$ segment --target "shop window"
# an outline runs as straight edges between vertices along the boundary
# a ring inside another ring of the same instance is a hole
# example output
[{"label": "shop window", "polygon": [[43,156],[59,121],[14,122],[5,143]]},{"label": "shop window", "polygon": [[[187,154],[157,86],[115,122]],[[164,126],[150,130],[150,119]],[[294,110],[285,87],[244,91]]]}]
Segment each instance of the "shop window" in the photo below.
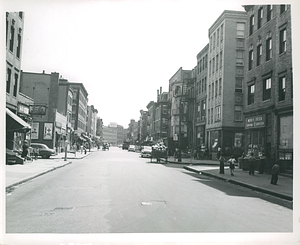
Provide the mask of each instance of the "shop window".
[{"label": "shop window", "polygon": [[268,79],[264,79],[263,82],[263,100],[266,101],[264,100],[269,100],[271,97],[271,78],[266,78]]},{"label": "shop window", "polygon": [[285,100],[286,88],[286,80],[285,75],[284,77],[280,77],[279,80],[279,101],[281,101]]}]

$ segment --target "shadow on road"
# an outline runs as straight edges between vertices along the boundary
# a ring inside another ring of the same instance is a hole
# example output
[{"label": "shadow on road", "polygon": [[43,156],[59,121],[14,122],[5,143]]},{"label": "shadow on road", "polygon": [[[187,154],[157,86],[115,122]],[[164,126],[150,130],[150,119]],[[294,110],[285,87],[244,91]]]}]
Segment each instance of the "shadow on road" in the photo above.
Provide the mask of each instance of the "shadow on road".
[{"label": "shadow on road", "polygon": [[208,186],[223,192],[228,195],[232,196],[245,197],[255,198],[259,198],[266,201],[283,206],[290,209],[293,209],[293,202],[282,199],[266,194],[248,189],[244,187],[240,186],[218,179],[195,173],[190,172],[183,170],[183,174],[184,173],[191,176],[195,178],[194,181]]}]

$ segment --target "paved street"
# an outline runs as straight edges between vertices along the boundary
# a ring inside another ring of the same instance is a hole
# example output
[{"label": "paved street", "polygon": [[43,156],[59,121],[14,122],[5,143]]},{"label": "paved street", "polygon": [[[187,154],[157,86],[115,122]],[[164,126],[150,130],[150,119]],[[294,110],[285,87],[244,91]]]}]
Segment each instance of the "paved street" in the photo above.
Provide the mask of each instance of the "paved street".
[{"label": "paved street", "polygon": [[[292,232],[292,209],[288,208],[287,201],[225,182],[215,178],[191,172],[183,168],[184,164],[176,164],[172,163],[164,164],[151,163],[149,159],[140,158],[137,153],[124,151],[118,148],[112,148],[108,151],[96,151],[82,159],[73,159],[72,163],[31,180],[16,187],[6,194],[6,233],[121,233],[196,232]],[[217,166],[205,166],[212,169]]]}]

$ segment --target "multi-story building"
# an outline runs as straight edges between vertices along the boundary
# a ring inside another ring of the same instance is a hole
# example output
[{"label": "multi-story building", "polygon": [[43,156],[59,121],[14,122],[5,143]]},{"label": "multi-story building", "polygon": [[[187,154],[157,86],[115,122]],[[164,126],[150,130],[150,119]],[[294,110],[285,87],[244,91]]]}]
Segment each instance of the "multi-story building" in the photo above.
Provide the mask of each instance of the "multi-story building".
[{"label": "multi-story building", "polygon": [[226,155],[233,154],[240,154],[243,150],[242,139],[244,128],[243,113],[242,86],[244,78],[245,31],[247,20],[247,13],[242,11],[229,11],[225,10],[213,24],[209,29],[208,73],[207,78],[207,84],[208,92],[206,101],[207,109],[206,128],[208,149],[212,154],[214,160],[219,146]]},{"label": "multi-story building", "polygon": [[169,93],[167,92],[162,92],[161,88],[160,91],[157,95],[157,100],[155,108],[155,133],[154,137],[155,141],[163,141],[167,146],[168,142],[168,130],[170,114],[169,109]]},{"label": "multi-story building", "polygon": [[169,79],[170,110],[169,134],[168,145],[170,150],[173,152],[175,148],[179,148],[184,149],[188,146],[187,127],[187,121],[188,101],[186,98],[187,83],[191,81],[192,77],[192,70],[183,70],[182,67]]},{"label": "multi-story building", "polygon": [[91,138],[95,138],[93,137],[96,136],[96,126],[97,120],[96,120],[98,112],[98,111],[94,106],[94,105],[89,106],[88,104],[87,109],[87,115],[86,126],[86,130],[87,134],[89,134]]},{"label": "multi-story building", "polygon": [[32,117],[32,124],[31,141],[34,142],[44,143],[49,147],[58,149],[63,146],[61,144],[66,140],[67,126],[67,116],[66,111],[62,112],[58,112],[59,84],[59,73],[53,72],[50,74],[46,74],[44,70],[42,73],[25,72],[21,70],[20,88],[20,92],[34,99],[34,104],[30,105],[30,114]]},{"label": "multi-story building", "polygon": [[[70,82],[69,85],[72,89],[73,90],[72,111],[71,124],[74,129],[73,137],[74,141],[84,141],[84,138],[81,137],[81,135],[86,133],[86,119],[87,115],[88,97],[88,93],[82,83],[76,83]],[[80,142],[78,143],[82,143],[84,142]]]},{"label": "multi-story building", "polygon": [[197,55],[196,81],[195,91],[196,95],[196,99],[195,104],[196,102],[195,119],[195,134],[196,138],[195,141],[195,145],[198,149],[198,147],[205,146],[206,140],[206,106],[207,92],[208,62],[208,58],[209,44],[207,44]]},{"label": "multi-story building", "polygon": [[147,139],[148,134],[147,130],[148,124],[148,111],[140,110],[140,118],[139,123],[138,138],[139,144],[140,144],[146,141]]},{"label": "multi-story building", "polygon": [[117,145],[118,138],[117,135],[117,127],[111,126],[103,126],[103,143],[108,143],[112,145]]},{"label": "multi-story building", "polygon": [[246,74],[243,86],[244,97],[245,133],[245,153],[253,151],[255,155],[264,154],[269,158],[280,161],[282,171],[288,166],[292,169],[293,155],[293,81],[292,60],[291,15],[291,5],[248,5],[244,7],[247,12],[248,26],[247,24],[246,53],[245,60]]},{"label": "multi-story building", "polygon": [[6,15],[6,84],[6,148],[13,150],[17,148],[21,147],[24,139],[30,139],[30,134],[29,132],[31,128],[31,118],[29,114],[29,105],[33,99],[19,92],[21,67],[21,60],[24,23],[24,12],[7,12]]},{"label": "multi-story building", "polygon": [[[147,123],[148,121],[147,130],[148,136],[147,140],[149,141],[157,139],[155,138],[156,132],[155,123],[156,117],[155,113],[156,107],[156,103],[154,101],[150,101],[146,107],[147,107],[148,111],[148,116]],[[158,91],[157,93],[159,93]]]}]

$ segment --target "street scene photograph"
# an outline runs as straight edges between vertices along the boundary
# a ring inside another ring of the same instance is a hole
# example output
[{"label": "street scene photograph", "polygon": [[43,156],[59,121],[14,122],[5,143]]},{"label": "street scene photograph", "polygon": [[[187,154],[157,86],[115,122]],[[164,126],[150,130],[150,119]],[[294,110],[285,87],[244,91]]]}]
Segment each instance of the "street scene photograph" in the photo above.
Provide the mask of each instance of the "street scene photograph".
[{"label": "street scene photograph", "polygon": [[296,118],[293,105],[298,73],[297,66],[297,31],[299,24],[296,18],[299,8],[297,1],[264,3],[259,1],[227,0],[198,1],[168,0],[113,0],[35,1],[3,0],[1,4],[4,47],[3,76],[6,80],[1,91],[5,92],[3,103],[3,152],[2,177],[3,191],[1,199],[0,245],[29,245],[163,244],[296,244],[300,241],[299,182],[294,146],[297,142]]}]

